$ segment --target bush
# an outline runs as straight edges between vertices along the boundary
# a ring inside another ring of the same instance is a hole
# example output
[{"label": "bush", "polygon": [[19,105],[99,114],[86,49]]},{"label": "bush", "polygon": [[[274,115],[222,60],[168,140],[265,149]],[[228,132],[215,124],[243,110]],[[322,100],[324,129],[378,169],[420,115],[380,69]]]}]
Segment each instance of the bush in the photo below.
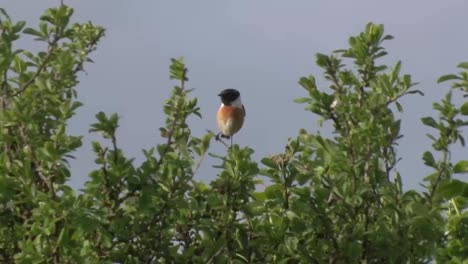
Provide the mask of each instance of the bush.
[{"label": "bush", "polygon": [[[0,262],[6,263],[333,263],[464,263],[468,257],[467,183],[453,178],[454,174],[468,172],[468,160],[453,162],[449,148],[454,144],[465,144],[461,129],[467,125],[468,102],[458,106],[452,103],[452,93],[468,95],[468,63],[459,63],[460,73],[442,76],[438,82],[452,81],[452,88],[441,101],[433,104],[438,116],[422,118],[433,144],[423,155],[423,163],[434,171],[426,177],[424,191],[403,190],[397,164],[399,159],[397,152],[401,121],[394,114],[404,110],[399,100],[404,96],[423,93],[415,89],[410,75],[400,73],[401,61],[389,68],[377,60],[387,54],[381,43],[394,37],[384,34],[383,26],[369,23],[363,32],[349,39],[349,47],[329,54],[317,54],[316,63],[323,71],[328,87],[317,88],[314,76],[303,77],[298,81],[308,94],[295,102],[305,104],[305,108],[333,125],[333,133],[329,138],[303,130],[287,142],[283,153],[263,158],[260,167],[251,157],[253,149],[236,145],[227,149],[226,157],[208,153],[213,133],[195,138],[185,120],[192,115],[201,117],[196,97],[191,99],[186,66],[182,59],[172,59],[169,76],[177,83],[163,106],[167,124],[159,130],[165,142],[144,151],[145,159],[138,167],[117,144],[118,114],[98,113],[90,131],[100,133],[108,143],[92,142],[98,169],[91,172],[82,192],[77,192],[68,186],[70,153],[80,147],[82,138],[67,134],[67,123],[81,103],[76,99],[75,87],[80,73],[105,31],[91,23],[68,23],[74,10],[64,5],[44,11],[37,29],[25,27],[25,22],[13,22],[4,10],[0,8],[0,87],[1,91],[0,184]],[[208,184],[193,179],[206,154],[219,161],[217,177]],[[45,51],[37,53],[14,49],[14,42],[25,33],[48,45]],[[266,176],[268,184],[264,190],[258,190],[259,175]]]}]

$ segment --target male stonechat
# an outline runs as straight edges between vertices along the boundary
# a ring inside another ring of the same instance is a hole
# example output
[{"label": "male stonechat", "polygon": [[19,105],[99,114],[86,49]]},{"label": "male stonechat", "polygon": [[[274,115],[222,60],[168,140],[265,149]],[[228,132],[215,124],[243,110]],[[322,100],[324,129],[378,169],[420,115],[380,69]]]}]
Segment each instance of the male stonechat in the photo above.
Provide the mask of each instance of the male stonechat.
[{"label": "male stonechat", "polygon": [[245,115],[246,115],[245,109],[241,101],[240,94],[238,90],[232,89],[225,89],[218,94],[221,99],[221,105],[217,113],[217,123],[220,133],[216,136],[216,140],[220,140],[220,137],[231,139],[231,146],[232,148],[233,135],[238,132],[241,128],[243,124]]}]

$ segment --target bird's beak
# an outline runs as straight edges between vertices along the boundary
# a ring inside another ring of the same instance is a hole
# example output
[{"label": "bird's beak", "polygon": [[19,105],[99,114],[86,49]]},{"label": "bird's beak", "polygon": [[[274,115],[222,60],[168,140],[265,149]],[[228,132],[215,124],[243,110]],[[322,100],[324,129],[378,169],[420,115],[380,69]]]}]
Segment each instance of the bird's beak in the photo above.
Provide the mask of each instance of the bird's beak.
[{"label": "bird's beak", "polygon": [[217,95],[221,97],[223,95],[221,93]]}]

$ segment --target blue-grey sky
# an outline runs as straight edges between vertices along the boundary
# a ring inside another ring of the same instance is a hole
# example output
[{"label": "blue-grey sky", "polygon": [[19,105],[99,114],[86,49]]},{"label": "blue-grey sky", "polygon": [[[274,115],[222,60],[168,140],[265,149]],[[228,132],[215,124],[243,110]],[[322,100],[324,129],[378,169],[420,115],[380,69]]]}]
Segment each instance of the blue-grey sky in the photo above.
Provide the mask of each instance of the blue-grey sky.
[{"label": "blue-grey sky", "polygon": [[[468,60],[468,2],[463,0],[441,1],[437,0],[393,1],[358,0],[354,1],[267,0],[259,1],[232,0],[182,1],[176,0],[168,1],[64,0],[75,9],[74,21],[90,21],[107,29],[106,35],[91,58],[96,62],[86,66],[87,74],[82,76],[78,88],[79,99],[84,104],[70,124],[70,133],[85,136],[84,144],[75,155],[77,159],[71,162],[73,175],[71,181],[72,186],[79,187],[85,182],[90,169],[95,168],[90,144],[91,140],[101,140],[99,136],[88,134],[89,125],[95,121],[94,116],[98,111],[117,112],[121,117],[119,143],[129,157],[137,157],[136,164],[141,161],[141,149],[150,147],[161,141],[158,130],[164,123],[162,104],[174,83],[168,79],[169,58],[183,56],[189,69],[189,87],[196,88],[192,95],[198,97],[203,119],[190,119],[194,135],[202,135],[206,129],[216,130],[215,114],[220,102],[216,93],[225,88],[235,88],[241,91],[243,101],[247,109],[247,117],[244,127],[235,138],[236,143],[256,149],[255,158],[258,162],[261,157],[283,151],[288,138],[295,136],[301,127],[313,132],[319,130],[315,116],[303,110],[304,105],[293,104],[292,99],[306,95],[296,82],[302,76],[312,74],[320,76],[320,72],[314,61],[314,53],[326,53],[347,46],[347,38],[362,31],[368,22],[385,24],[386,33],[396,37],[384,45],[390,54],[382,61],[391,65],[401,59],[403,63],[403,72],[411,74],[426,97],[412,96],[401,100],[404,108],[402,130],[404,137],[400,142],[399,155],[403,160],[397,165],[407,188],[418,188],[418,184],[429,171],[421,161],[422,152],[428,148],[430,142],[425,135],[427,129],[420,124],[420,117],[435,114],[430,105],[442,97],[447,90],[447,84],[437,85],[435,81],[442,74],[455,72],[457,63]],[[29,26],[35,26],[44,9],[58,4],[59,0],[0,0],[0,6],[6,9],[14,20],[26,20]],[[209,180],[217,173],[210,166],[218,162],[207,156],[198,177]],[[225,151],[223,146],[213,142],[210,152],[221,154]],[[36,48],[35,44],[28,39],[19,43],[22,47]],[[452,155],[455,160],[463,158],[467,150],[459,150]]]}]

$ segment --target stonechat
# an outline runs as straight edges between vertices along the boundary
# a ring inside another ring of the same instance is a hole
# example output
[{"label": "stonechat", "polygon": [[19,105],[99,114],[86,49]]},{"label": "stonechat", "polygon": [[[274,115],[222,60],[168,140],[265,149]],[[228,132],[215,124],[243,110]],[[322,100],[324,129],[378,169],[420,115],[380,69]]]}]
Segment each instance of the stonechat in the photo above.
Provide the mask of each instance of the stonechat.
[{"label": "stonechat", "polygon": [[228,139],[231,139],[231,146],[232,148],[233,135],[238,132],[241,128],[243,124],[246,113],[245,109],[242,103],[239,91],[235,89],[225,89],[218,94],[220,97],[222,102],[217,113],[217,123],[220,133],[216,136],[216,140],[220,140],[220,137]]}]

